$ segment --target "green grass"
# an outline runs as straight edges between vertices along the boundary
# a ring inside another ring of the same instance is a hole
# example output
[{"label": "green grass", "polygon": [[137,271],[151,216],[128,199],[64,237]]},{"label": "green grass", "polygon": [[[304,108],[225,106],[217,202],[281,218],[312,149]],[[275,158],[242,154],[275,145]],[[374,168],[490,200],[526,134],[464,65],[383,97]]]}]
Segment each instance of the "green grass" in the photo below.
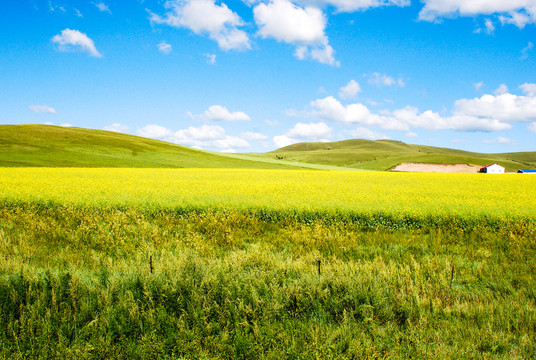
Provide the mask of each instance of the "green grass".
[{"label": "green grass", "polygon": [[280,159],[291,162],[311,163],[345,167],[368,170],[387,170],[401,163],[408,162],[446,164],[471,164],[483,166],[498,162],[509,171],[516,171],[521,168],[536,169],[536,152],[493,154],[477,153],[445,148],[406,144],[398,141],[384,140],[373,141],[367,140],[347,140],[333,143],[301,143],[292,145],[264,154],[256,154],[257,157],[268,157],[274,159]]},{"label": "green grass", "polygon": [[193,149],[165,142],[140,137],[105,131],[70,127],[61,127],[45,125],[0,125],[0,166],[7,167],[124,167],[151,168],[295,168],[295,166],[279,164],[261,159],[255,161],[223,156],[221,154]]},{"label": "green grass", "polygon": [[340,222],[303,224],[288,218],[269,222],[234,211],[180,214],[167,210],[149,212],[127,209],[101,209],[55,205],[20,205],[4,203],[0,213],[0,358],[125,359],[373,359],[457,359],[461,358],[508,359],[528,359],[536,357],[536,262],[536,227],[528,225],[492,229],[481,227],[464,230],[432,229],[394,231],[366,228]]},{"label": "green grass", "polygon": [[127,167],[150,168],[236,168],[283,169],[304,168],[326,170],[387,170],[403,162],[417,162],[447,164],[465,163],[483,166],[498,162],[509,171],[516,171],[521,168],[536,169],[536,152],[493,154],[484,154],[444,148],[406,144],[401,142],[388,140],[371,141],[367,140],[351,140],[329,143],[304,143],[296,144],[264,154],[224,154],[194,149],[156,140],[106,131],[41,125],[0,125],[0,166],[7,167],[21,166],[44,167]]}]

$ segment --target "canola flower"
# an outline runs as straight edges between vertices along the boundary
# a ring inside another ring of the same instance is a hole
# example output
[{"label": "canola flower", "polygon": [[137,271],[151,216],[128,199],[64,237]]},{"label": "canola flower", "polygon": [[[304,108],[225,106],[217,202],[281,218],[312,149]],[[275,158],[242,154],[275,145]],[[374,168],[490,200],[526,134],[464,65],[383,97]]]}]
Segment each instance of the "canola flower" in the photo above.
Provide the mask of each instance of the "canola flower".
[{"label": "canola flower", "polygon": [[510,174],[502,175],[366,172],[344,172],[301,170],[211,169],[130,169],[104,168],[100,169],[74,168],[0,168],[0,201],[24,203],[49,202],[56,204],[89,207],[131,207],[153,209],[195,209],[252,211],[265,210],[285,213],[294,212],[313,212],[319,214],[383,214],[394,217],[435,218],[445,217],[507,219],[536,219],[536,202],[532,201],[536,196],[536,176]]}]

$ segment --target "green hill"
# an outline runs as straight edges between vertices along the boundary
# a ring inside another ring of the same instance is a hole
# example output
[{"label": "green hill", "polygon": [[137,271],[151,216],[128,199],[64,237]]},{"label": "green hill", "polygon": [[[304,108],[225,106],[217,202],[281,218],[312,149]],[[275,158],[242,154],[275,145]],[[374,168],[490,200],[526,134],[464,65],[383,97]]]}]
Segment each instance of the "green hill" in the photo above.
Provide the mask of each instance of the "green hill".
[{"label": "green hill", "polygon": [[401,163],[407,162],[445,164],[469,164],[485,166],[494,163],[499,163],[509,171],[516,171],[520,168],[536,168],[536,152],[489,154],[471,152],[437,147],[407,144],[399,141],[385,140],[346,140],[337,142],[325,143],[300,143],[292,145],[264,154],[258,154],[258,156],[297,162],[332,165],[368,170],[387,170]]},{"label": "green hill", "polygon": [[278,163],[269,159],[257,159],[253,161],[206,151],[198,150],[161,141],[107,131],[69,127],[63,127],[44,125],[0,125],[0,166],[7,167],[33,167],[37,166],[50,167],[147,167],[184,168],[295,168],[295,166]]}]

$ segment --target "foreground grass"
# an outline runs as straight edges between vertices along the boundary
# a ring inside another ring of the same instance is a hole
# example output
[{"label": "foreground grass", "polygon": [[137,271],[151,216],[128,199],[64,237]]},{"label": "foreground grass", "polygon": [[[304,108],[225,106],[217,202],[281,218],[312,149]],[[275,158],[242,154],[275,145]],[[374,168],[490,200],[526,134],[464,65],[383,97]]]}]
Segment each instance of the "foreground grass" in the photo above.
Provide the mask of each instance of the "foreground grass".
[{"label": "foreground grass", "polygon": [[157,211],[53,205],[4,203],[0,208],[0,356],[7,358],[251,359],[453,358],[484,358],[523,359],[536,357],[536,263],[536,227],[529,222],[495,228],[391,230],[317,219],[308,225],[285,217],[270,221],[239,211],[177,213],[170,209]]}]

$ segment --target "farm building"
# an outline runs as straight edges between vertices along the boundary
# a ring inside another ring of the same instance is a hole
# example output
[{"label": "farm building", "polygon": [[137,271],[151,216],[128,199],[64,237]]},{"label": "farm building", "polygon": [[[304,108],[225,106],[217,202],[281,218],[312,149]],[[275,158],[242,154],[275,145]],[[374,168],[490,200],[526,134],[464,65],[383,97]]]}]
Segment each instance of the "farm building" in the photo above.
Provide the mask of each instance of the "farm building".
[{"label": "farm building", "polygon": [[521,169],[517,171],[519,172],[517,173],[528,174],[536,174],[536,170],[530,169]]},{"label": "farm building", "polygon": [[479,171],[480,173],[497,174],[504,174],[505,170],[506,169],[498,164],[492,164],[490,165],[489,165],[480,169]]}]

